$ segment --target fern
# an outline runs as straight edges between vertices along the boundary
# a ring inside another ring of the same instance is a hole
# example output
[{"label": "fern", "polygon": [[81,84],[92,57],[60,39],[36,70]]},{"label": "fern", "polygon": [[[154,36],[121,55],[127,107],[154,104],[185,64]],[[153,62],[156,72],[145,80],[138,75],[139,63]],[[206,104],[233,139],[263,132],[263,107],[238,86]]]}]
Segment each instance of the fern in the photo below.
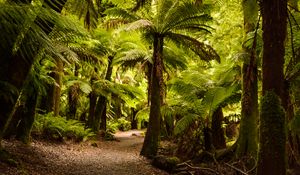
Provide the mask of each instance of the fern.
[{"label": "fern", "polygon": [[95,135],[90,129],[85,129],[85,128],[84,124],[79,122],[80,121],[72,120],[66,120],[65,118],[61,117],[55,117],[54,118],[53,113],[49,113],[45,115],[37,115],[35,121],[33,125],[33,130],[32,132],[37,135],[42,135],[40,136],[44,137],[57,140],[72,139],[78,142],[82,141],[86,141],[89,138]]}]

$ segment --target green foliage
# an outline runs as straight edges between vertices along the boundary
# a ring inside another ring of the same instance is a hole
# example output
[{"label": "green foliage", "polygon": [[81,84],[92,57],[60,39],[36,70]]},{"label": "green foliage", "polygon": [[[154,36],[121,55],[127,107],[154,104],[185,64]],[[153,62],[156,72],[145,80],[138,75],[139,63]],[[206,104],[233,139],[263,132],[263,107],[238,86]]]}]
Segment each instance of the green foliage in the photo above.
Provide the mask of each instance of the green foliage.
[{"label": "green foliage", "polygon": [[72,120],[66,120],[65,118],[61,117],[55,117],[54,118],[53,113],[49,113],[45,115],[37,115],[37,116],[33,125],[33,129],[32,131],[33,133],[49,139],[59,140],[60,141],[72,139],[78,142],[82,141],[86,141],[86,140],[94,135],[90,129],[85,129],[85,128],[84,124],[79,122],[80,121]]},{"label": "green foliage", "polygon": [[298,110],[295,115],[293,119],[291,120],[289,124],[289,128],[293,131],[298,134],[300,134],[300,110]]},{"label": "green foliage", "polygon": [[130,122],[123,117],[120,118],[115,120],[112,120],[108,121],[107,130],[107,132],[114,133],[118,130],[121,131],[127,131],[131,129],[131,122]]},{"label": "green foliage", "polygon": [[120,131],[127,131],[131,129],[131,122],[128,121],[123,117],[118,119],[117,118],[118,128]]},{"label": "green foliage", "polygon": [[143,127],[143,123],[146,122],[150,121],[149,120],[149,118],[150,108],[148,107],[146,107],[140,110],[139,111],[136,115],[136,118],[138,122],[138,128],[139,128]]}]

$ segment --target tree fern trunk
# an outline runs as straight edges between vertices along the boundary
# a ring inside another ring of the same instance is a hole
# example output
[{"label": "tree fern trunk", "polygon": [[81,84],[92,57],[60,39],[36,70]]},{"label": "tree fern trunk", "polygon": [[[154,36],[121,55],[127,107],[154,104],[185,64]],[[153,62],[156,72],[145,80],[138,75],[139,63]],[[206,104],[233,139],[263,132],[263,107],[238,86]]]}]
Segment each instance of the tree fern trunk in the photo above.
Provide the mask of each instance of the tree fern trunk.
[{"label": "tree fern trunk", "polygon": [[258,156],[257,171],[257,175],[263,175],[267,174],[278,175],[282,175],[286,174],[286,132],[285,115],[281,103],[283,99],[283,95],[282,91],[284,83],[283,69],[284,63],[285,47],[284,43],[286,38],[287,28],[287,0],[262,0],[261,5],[263,21],[263,39],[264,43],[263,50],[263,80],[262,84],[263,88],[263,98],[261,103],[260,124],[260,137],[259,141],[260,145]]},{"label": "tree fern trunk", "polygon": [[59,116],[60,106],[60,99],[62,83],[63,66],[63,62],[60,60],[56,60],[56,65],[55,78],[56,86],[54,86],[54,99],[53,97],[54,103],[53,101],[54,105],[53,108],[54,114],[55,116]]},{"label": "tree fern trunk", "polygon": [[[106,106],[107,101],[106,97],[102,96],[99,96],[96,106],[95,116],[95,120],[93,130],[96,132],[100,129],[105,131],[106,129]],[[113,56],[108,56],[108,64],[106,73],[105,78],[105,80],[111,81],[112,72],[113,68],[112,64],[113,58]],[[105,112],[105,116],[104,114]]]},{"label": "tree fern trunk", "polygon": [[89,112],[87,124],[88,128],[92,128],[94,132],[93,126],[95,121],[95,112],[97,100],[97,97],[94,90],[92,90],[92,91],[89,95]]},{"label": "tree fern trunk", "polygon": [[38,99],[38,93],[35,89],[34,91],[32,91],[26,96],[26,100],[25,105],[26,103],[26,109],[23,116],[21,116],[21,119],[17,128],[17,131],[16,138],[26,144],[30,142],[30,138],[31,130],[33,125],[36,112],[36,108]]},{"label": "tree fern trunk", "polygon": [[[237,157],[249,156],[253,158],[257,157],[257,150],[258,148],[257,143],[258,137],[257,133],[258,115],[258,103],[257,78],[256,43],[256,35],[255,37],[251,48],[243,47],[244,50],[249,56],[243,64],[242,71],[242,103],[241,119],[239,137],[237,141],[237,145],[236,154]],[[244,25],[245,35],[247,36],[250,32],[254,32],[256,27],[258,12],[258,5],[256,0],[243,0],[244,20]]]},{"label": "tree fern trunk", "polygon": [[222,109],[223,108],[219,107],[214,112],[212,116],[212,142],[214,146],[214,148],[219,149],[226,148],[226,143],[224,133],[224,131],[222,127],[223,117],[224,119]]},{"label": "tree fern trunk", "polygon": [[159,144],[160,129],[161,123],[161,114],[160,110],[161,100],[161,91],[163,84],[162,74],[163,70],[162,60],[163,48],[163,37],[158,35],[154,37],[153,47],[154,46],[153,56],[154,62],[152,70],[151,89],[151,99],[150,110],[149,123],[141,152],[141,156],[142,155],[149,158],[155,156],[157,153],[157,151]]},{"label": "tree fern trunk", "polygon": [[[68,110],[67,119],[76,119],[77,106],[79,98],[79,94],[80,88],[78,83],[75,83],[75,84],[71,86],[68,92],[68,104],[69,108]],[[75,67],[74,74],[75,77],[78,77],[78,71],[79,67],[78,64],[75,63]]]}]

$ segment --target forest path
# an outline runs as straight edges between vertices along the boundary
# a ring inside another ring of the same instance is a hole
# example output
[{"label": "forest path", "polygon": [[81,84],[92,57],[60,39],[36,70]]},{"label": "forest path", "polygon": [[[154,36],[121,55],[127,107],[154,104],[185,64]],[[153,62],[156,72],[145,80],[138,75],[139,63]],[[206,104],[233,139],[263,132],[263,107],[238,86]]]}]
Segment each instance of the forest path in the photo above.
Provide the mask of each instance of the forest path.
[{"label": "forest path", "polygon": [[[34,141],[29,147],[23,144],[15,141],[3,143],[5,149],[14,154],[17,155],[22,163],[18,168],[12,167],[8,167],[6,164],[0,163],[0,175],[24,175],[28,174],[33,175],[166,175],[168,174],[151,166],[147,160],[138,155],[139,153],[144,139],[141,135],[142,131],[133,130],[125,132],[117,132],[115,135],[117,141],[94,141],[77,144],[71,143],[57,144],[38,141]],[[96,143],[98,146],[92,146],[92,143]]]}]

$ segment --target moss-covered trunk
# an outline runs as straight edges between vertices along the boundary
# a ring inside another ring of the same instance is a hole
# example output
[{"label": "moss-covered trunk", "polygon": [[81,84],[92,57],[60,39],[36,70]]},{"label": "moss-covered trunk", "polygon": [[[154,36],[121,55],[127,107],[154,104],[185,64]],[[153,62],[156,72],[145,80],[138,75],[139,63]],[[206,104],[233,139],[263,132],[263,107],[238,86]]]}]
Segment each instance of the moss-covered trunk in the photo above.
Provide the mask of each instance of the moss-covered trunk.
[{"label": "moss-covered trunk", "polygon": [[30,138],[31,130],[33,125],[36,112],[36,108],[38,100],[38,95],[39,93],[35,90],[33,91],[32,91],[26,95],[26,100],[25,102],[26,108],[17,127],[17,129],[16,138],[26,144],[30,142]]},{"label": "moss-covered trunk", "polygon": [[287,0],[263,0],[260,5],[261,5],[263,23],[263,39],[264,43],[263,50],[263,79],[262,83],[263,89],[263,96],[261,104],[260,123],[260,137],[259,142],[260,144],[258,156],[257,171],[257,175],[264,175],[268,174],[277,175],[282,175],[286,174],[286,139],[285,114],[281,105],[281,101],[283,100],[282,91],[284,83],[284,77],[283,72],[285,49],[284,43],[286,38],[287,28]]},{"label": "moss-covered trunk", "polygon": [[55,80],[56,85],[54,87],[53,96],[54,96],[53,100],[54,100],[53,104],[54,104],[53,108],[54,114],[55,116],[59,116],[60,106],[60,100],[61,90],[62,84],[63,64],[62,60],[57,59],[56,62],[56,69],[54,78]]},{"label": "moss-covered trunk", "polygon": [[[256,159],[257,154],[258,144],[258,134],[257,130],[258,120],[258,107],[257,72],[256,49],[256,36],[255,36],[251,47],[245,47],[245,45],[243,49],[248,55],[247,59],[245,60],[242,67],[242,82],[241,117],[239,137],[236,143],[236,156],[239,157],[248,156]],[[245,38],[245,42],[247,42],[247,36],[250,32],[254,32],[256,28],[257,19],[258,15],[258,5],[256,0],[249,0],[247,1],[243,1],[244,22]]]},{"label": "moss-covered trunk", "polygon": [[[299,135],[298,133],[294,131],[289,129],[287,132],[287,150],[288,164],[289,168],[294,168],[298,166],[299,166],[300,154],[300,146],[298,142]],[[288,80],[285,80],[284,85],[283,92],[283,96],[282,105],[286,112],[286,117],[287,123],[291,122],[294,118],[295,117],[294,112],[294,106],[292,101],[291,96],[290,84]]]},{"label": "moss-covered trunk", "polygon": [[223,108],[219,107],[213,112],[212,119],[212,128],[211,126],[212,132],[212,142],[214,146],[214,148],[219,149],[226,148],[225,134],[223,128],[222,129],[222,124],[224,116],[223,115],[222,109]]},{"label": "moss-covered trunk", "polygon": [[154,63],[153,65],[151,77],[152,77],[151,82],[151,99],[150,110],[149,123],[141,152],[141,156],[142,155],[149,158],[156,155],[159,144],[160,129],[161,123],[161,117],[160,106],[162,101],[161,100],[161,92],[163,84],[163,64],[162,60],[163,48],[163,37],[158,34],[154,37],[153,47],[154,47],[153,55],[153,59]]}]

